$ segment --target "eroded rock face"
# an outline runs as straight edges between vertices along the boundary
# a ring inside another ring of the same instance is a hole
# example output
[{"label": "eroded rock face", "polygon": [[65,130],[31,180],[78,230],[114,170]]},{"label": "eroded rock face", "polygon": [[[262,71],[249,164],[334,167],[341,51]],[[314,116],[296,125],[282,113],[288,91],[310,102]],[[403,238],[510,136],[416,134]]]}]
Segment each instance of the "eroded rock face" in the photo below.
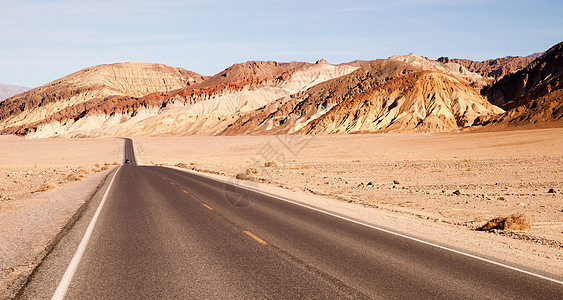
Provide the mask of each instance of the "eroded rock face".
[{"label": "eroded rock face", "polygon": [[282,98],[258,110],[244,115],[222,133],[227,135],[242,134],[289,134],[293,133],[308,134],[356,133],[390,131],[445,131],[471,125],[476,118],[487,119],[504,111],[489,103],[482,97],[465,80],[440,72],[423,70],[410,64],[395,60],[389,59],[375,61],[348,75],[317,85],[304,92],[288,97]]},{"label": "eroded rock face", "polygon": [[492,79],[483,77],[482,75],[469,70],[464,66],[452,61],[437,61],[431,60],[426,57],[416,55],[411,53],[407,55],[398,55],[390,57],[389,59],[399,60],[411,64],[424,70],[428,70],[437,71],[456,76],[464,80],[472,86],[478,91],[484,86],[491,83]]},{"label": "eroded rock face", "polygon": [[83,87],[104,86],[110,90],[115,91],[115,95],[123,95],[135,97],[141,97],[154,92],[166,92],[186,87],[203,81],[205,78],[197,73],[191,72],[181,68],[176,68],[160,64],[148,63],[118,63],[109,65],[101,65],[85,69],[67,77],[62,80],[79,88]]},{"label": "eroded rock face", "polygon": [[492,105],[483,98],[470,86],[458,78],[443,73],[432,71],[420,71],[393,79],[377,87],[359,94],[347,101],[339,104],[301,129],[299,133],[355,133],[378,132],[441,132],[471,126],[477,118],[487,119],[503,112],[500,108]]},{"label": "eroded rock face", "polygon": [[421,70],[407,63],[391,60],[375,60],[350,74],[318,84],[300,93],[279,99],[255,111],[244,114],[221,134],[229,135],[246,134],[283,134],[296,132],[302,125],[301,121],[308,120],[321,113],[359,93],[383,83],[388,79]]},{"label": "eroded rock face", "polygon": [[535,54],[530,56],[524,57],[518,56],[514,57],[510,56],[501,58],[485,60],[486,61],[471,61],[473,60],[455,58],[441,57],[437,59],[438,62],[447,63],[455,63],[463,66],[470,71],[481,75],[484,77],[490,77],[496,79],[498,79],[510,73],[521,69],[525,67],[537,57]]},{"label": "eroded rock face", "polygon": [[515,73],[510,74],[502,78],[494,84],[483,89],[483,94],[486,95],[490,102],[499,105],[505,109],[506,113],[494,119],[491,123],[496,124],[503,124],[520,125],[546,122],[561,121],[563,114],[563,43],[559,43],[551,48],[525,68]]}]

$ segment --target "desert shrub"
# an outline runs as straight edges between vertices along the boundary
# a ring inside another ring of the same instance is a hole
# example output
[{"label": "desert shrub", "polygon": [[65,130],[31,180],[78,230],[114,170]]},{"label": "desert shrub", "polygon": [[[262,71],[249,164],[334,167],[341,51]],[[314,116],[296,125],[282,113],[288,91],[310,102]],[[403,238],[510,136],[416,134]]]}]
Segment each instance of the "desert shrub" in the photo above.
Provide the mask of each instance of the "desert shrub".
[{"label": "desert shrub", "polygon": [[59,186],[55,183],[44,183],[46,184],[42,184],[37,191],[38,192],[43,192],[52,189],[56,188]]},{"label": "desert shrub", "polygon": [[269,161],[271,162],[266,162],[264,163],[264,167],[276,167],[277,165],[278,164],[274,161]]},{"label": "desert shrub", "polygon": [[106,165],[103,166],[99,169],[102,171],[108,170],[110,168]]},{"label": "desert shrub", "polygon": [[243,180],[252,180],[253,178],[253,177],[245,173],[239,173],[236,175],[236,179]]},{"label": "desert shrub", "polygon": [[504,229],[513,230],[527,230],[531,229],[531,225],[529,221],[526,217],[521,214],[513,214],[505,219],[504,225]]},{"label": "desert shrub", "polygon": [[77,171],[77,174],[88,174],[88,171],[84,169],[81,169]]},{"label": "desert shrub", "polygon": [[505,217],[496,217],[491,220],[489,220],[486,224],[479,228],[479,230],[488,231],[495,229],[508,230],[527,230],[531,229],[530,223],[524,215],[520,214],[512,214],[511,216]]}]

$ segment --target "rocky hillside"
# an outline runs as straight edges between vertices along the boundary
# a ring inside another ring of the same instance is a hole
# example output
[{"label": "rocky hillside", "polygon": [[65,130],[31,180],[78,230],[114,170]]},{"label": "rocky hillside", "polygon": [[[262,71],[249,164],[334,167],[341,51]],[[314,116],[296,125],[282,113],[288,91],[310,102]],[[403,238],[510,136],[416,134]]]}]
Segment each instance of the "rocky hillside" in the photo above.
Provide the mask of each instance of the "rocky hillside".
[{"label": "rocky hillside", "polygon": [[[42,137],[64,136],[71,137],[120,136],[146,134],[162,135],[223,134],[228,135],[251,134],[330,134],[386,132],[431,132],[456,130],[478,124],[522,124],[561,119],[562,110],[561,105],[561,44],[555,46],[520,71],[511,73],[496,81],[474,72],[480,70],[479,64],[444,58],[437,61],[413,54],[372,61],[357,61],[336,65],[320,60],[315,63],[297,62],[251,61],[235,64],[215,75],[207,77],[182,69],[158,64],[138,63],[123,63],[91,67],[0,102],[0,133]],[[506,66],[516,66],[518,60],[503,58],[486,64],[492,66],[511,60]]]},{"label": "rocky hillside", "polygon": [[[97,67],[81,71],[30,92],[27,96],[19,99],[24,104],[19,106],[17,101],[13,101],[0,108],[7,115],[0,118],[0,127],[4,132],[39,137],[57,136],[61,135],[72,136],[126,135],[141,134],[192,134],[199,133],[212,134],[223,129],[237,118],[237,114],[254,110],[278,98],[295,93],[329,79],[345,75],[357,69],[357,67],[347,65],[335,66],[320,60],[317,64],[302,63],[250,62],[234,65],[214,76],[207,78],[184,70],[180,72],[181,80],[159,80],[165,85],[152,89],[150,93],[126,91],[133,86],[131,79],[118,76],[109,77],[98,74]],[[74,87],[61,89],[51,88],[58,85]],[[54,99],[45,103],[44,98]],[[97,79],[96,84],[92,84],[93,79]],[[52,105],[60,109],[52,110]],[[169,85],[170,82],[176,82],[176,85]],[[39,94],[45,97],[33,97]]]},{"label": "rocky hillside", "polygon": [[27,91],[31,89],[26,87],[12,85],[0,83],[0,101],[4,100],[16,95]]},{"label": "rocky hillside", "polygon": [[537,53],[526,57],[517,56],[515,57],[510,56],[501,58],[491,59],[483,61],[471,61],[473,60],[455,58],[441,57],[437,59],[438,62],[447,63],[456,63],[463,66],[470,71],[479,74],[484,77],[488,77],[498,79],[512,72],[514,72],[525,67],[535,59]]},{"label": "rocky hillside", "polygon": [[563,42],[552,47],[541,56],[528,65],[527,67],[515,73],[507,75],[494,84],[484,89],[483,92],[491,102],[503,107],[508,112],[494,119],[492,123],[510,124],[515,125],[531,124],[541,122],[561,121],[563,114]]},{"label": "rocky hillside", "polygon": [[431,60],[426,57],[416,55],[411,53],[407,55],[399,55],[390,57],[389,59],[399,60],[410,64],[425,70],[431,70],[446,73],[455,76],[464,80],[472,86],[478,91],[483,87],[493,82],[492,79],[486,78],[479,74],[468,70],[466,67],[457,63],[449,61],[445,62]]},{"label": "rocky hillside", "polygon": [[15,132],[15,129],[24,129],[27,133],[29,125],[39,123],[52,118],[66,116],[70,118],[76,117],[67,113],[80,111],[84,108],[88,108],[109,97],[123,96],[132,97],[141,97],[154,92],[166,92],[181,89],[204,80],[204,76],[179,68],[175,68],[160,64],[138,63],[120,63],[108,65],[101,65],[82,70],[47,84],[11,98],[0,103],[0,130]]},{"label": "rocky hillside", "polygon": [[346,76],[328,81],[296,95],[280,99],[258,110],[244,115],[222,133],[227,135],[244,134],[284,134],[357,133],[395,131],[444,131],[472,125],[475,118],[488,119],[504,111],[489,103],[482,97],[464,80],[451,75],[435,71],[426,71],[405,62],[389,59],[375,61]]}]

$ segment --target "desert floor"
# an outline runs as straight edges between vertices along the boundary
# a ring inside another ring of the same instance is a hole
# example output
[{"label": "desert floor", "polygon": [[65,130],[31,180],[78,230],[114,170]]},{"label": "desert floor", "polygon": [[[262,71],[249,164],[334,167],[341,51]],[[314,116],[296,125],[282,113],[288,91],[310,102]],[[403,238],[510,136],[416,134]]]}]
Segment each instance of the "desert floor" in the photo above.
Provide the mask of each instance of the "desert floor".
[{"label": "desert floor", "polygon": [[25,198],[36,192],[54,188],[69,182],[79,181],[89,174],[106,170],[111,165],[119,164],[122,160],[123,142],[116,138],[98,139],[31,139],[9,136],[0,136],[0,203]]},{"label": "desert floor", "polygon": [[421,218],[468,227],[474,229],[493,217],[521,213],[531,221],[532,229],[526,232],[504,233],[519,238],[530,238],[537,243],[546,243],[561,247],[563,242],[563,128],[515,131],[426,134],[397,134],[318,136],[288,136],[215,137],[211,136],[168,137],[135,137],[135,146],[141,163],[176,165],[186,168],[211,172],[273,184],[287,189],[304,191],[370,207],[417,216]]}]

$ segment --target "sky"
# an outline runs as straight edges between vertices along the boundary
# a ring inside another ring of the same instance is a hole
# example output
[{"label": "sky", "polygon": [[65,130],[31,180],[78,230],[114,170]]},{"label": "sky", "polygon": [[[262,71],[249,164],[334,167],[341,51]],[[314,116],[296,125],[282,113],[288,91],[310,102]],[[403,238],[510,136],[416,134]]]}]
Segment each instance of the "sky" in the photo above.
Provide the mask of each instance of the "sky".
[{"label": "sky", "polygon": [[508,56],[527,55],[547,49],[563,40],[563,0],[465,0],[373,0],[323,1],[293,0],[276,1],[270,0],[205,1],[189,0],[0,0],[0,83],[36,87],[90,66],[120,62],[155,62],[183,68],[204,75],[213,75],[234,64],[251,60],[298,61],[314,62],[322,58],[334,64],[360,59],[369,60],[388,57],[393,55],[413,53],[435,59],[442,56],[480,60]]}]

